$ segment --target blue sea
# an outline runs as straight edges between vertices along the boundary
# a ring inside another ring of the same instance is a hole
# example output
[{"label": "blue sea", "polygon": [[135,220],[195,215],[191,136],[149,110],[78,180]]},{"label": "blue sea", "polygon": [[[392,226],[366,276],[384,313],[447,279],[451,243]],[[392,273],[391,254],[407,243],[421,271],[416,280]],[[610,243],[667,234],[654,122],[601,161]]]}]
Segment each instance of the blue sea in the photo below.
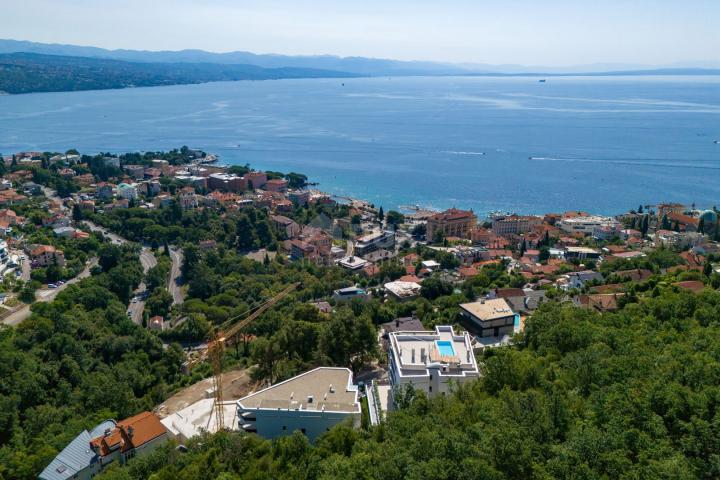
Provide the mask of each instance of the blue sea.
[{"label": "blue sea", "polygon": [[393,78],[325,79],[230,82],[119,90],[36,94],[0,97],[0,153],[7,154],[23,150],[59,151],[74,148],[86,153],[168,149],[185,145],[218,154],[224,164],[248,164],[258,169],[303,172],[323,190],[342,195],[363,198],[389,209],[408,204],[436,208],[471,208],[480,214],[498,210],[530,214],[577,209],[606,214],[619,213],[642,204],[676,201],[705,207],[720,203],[720,144],[713,143],[720,138],[720,77],[554,77],[541,84],[537,78],[399,77]]}]

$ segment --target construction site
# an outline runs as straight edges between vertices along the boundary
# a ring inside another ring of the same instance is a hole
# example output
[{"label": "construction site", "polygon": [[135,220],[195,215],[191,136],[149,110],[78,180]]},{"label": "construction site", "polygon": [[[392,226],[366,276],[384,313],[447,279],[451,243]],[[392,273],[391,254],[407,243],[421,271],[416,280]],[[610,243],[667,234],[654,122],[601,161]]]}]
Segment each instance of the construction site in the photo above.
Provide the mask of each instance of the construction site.
[{"label": "construction site", "polygon": [[238,429],[236,401],[263,386],[251,380],[248,368],[238,369],[223,372],[223,359],[225,348],[235,345],[243,338],[243,330],[266,311],[296,289],[300,285],[296,283],[288,286],[278,294],[244,313],[229,319],[215,329],[206,345],[192,353],[184,365],[185,373],[191,373],[194,368],[204,361],[209,361],[213,371],[213,375],[180,391],[158,406],[155,411],[170,434],[181,442],[185,441],[204,432],[213,433],[222,429],[233,430]]}]

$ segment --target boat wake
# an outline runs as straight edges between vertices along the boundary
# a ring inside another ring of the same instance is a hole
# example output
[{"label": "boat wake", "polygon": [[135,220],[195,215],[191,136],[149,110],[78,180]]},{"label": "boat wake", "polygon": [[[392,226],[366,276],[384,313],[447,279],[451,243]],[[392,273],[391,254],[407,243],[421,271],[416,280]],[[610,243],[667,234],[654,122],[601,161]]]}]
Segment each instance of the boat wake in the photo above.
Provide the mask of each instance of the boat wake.
[{"label": "boat wake", "polygon": [[443,151],[442,153],[454,155],[460,155],[479,156],[483,156],[487,154],[484,152],[464,151]]},{"label": "boat wake", "polygon": [[699,169],[720,170],[720,165],[716,165],[685,163],[676,163],[664,161],[661,159],[602,159],[584,158],[554,157],[530,156],[528,160],[539,161],[570,162],[601,163],[602,164],[612,164],[647,167],[645,166],[690,169]]}]

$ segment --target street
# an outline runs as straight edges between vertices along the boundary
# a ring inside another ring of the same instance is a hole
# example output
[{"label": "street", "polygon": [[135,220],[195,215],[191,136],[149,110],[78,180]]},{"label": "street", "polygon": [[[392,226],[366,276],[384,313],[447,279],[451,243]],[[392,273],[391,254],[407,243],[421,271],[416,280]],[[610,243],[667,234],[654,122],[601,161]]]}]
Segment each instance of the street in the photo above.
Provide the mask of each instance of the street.
[{"label": "street", "polygon": [[[51,301],[62,291],[70,285],[90,276],[90,271],[97,263],[97,259],[93,258],[88,263],[81,273],[69,280],[64,284],[54,289],[41,289],[36,292],[36,302],[47,302]],[[7,325],[14,326],[19,324],[31,315],[30,305],[24,305],[24,306],[3,319],[2,322]]]},{"label": "street", "polygon": [[170,257],[172,261],[172,265],[170,275],[168,286],[168,289],[173,298],[173,305],[179,304],[184,301],[182,290],[178,282],[181,275],[181,268],[183,256],[181,249],[170,248]]},{"label": "street", "polygon": [[[134,295],[128,307],[129,316],[134,323],[138,324],[142,323],[145,301],[148,294],[145,282],[141,282],[137,289],[134,291]],[[139,256],[143,269],[143,273],[146,274],[152,268],[157,265],[157,259],[150,249],[146,247],[143,247]],[[118,236],[124,243],[125,240]]]},{"label": "street", "polygon": [[83,222],[91,231],[101,233],[113,243],[118,244],[122,244],[127,243],[127,240],[120,236],[108,231],[104,228],[93,223],[85,219]]}]

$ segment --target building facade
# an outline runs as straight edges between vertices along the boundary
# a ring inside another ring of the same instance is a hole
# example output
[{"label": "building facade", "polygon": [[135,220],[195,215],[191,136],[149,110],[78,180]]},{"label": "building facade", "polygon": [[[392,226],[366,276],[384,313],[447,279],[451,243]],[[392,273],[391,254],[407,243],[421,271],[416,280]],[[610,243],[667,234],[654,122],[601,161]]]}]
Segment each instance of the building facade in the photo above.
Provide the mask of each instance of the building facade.
[{"label": "building facade", "polygon": [[504,298],[497,298],[495,299],[483,299],[479,301],[470,303],[460,304],[460,309],[461,315],[465,318],[478,330],[479,336],[484,337],[499,337],[514,334],[515,314],[510,307]]},{"label": "building facade", "polygon": [[388,333],[388,351],[389,379],[394,392],[408,385],[422,391],[430,398],[450,393],[454,385],[477,379],[480,375],[478,366],[472,348],[470,336],[467,332],[455,333],[452,326],[436,326],[435,331],[420,331],[416,332],[402,331]]},{"label": "building facade", "polygon": [[356,426],[360,424],[361,407],[359,401],[357,388],[353,383],[352,372],[346,368],[320,367],[244,397],[237,401],[237,415],[239,428],[247,432],[252,432],[269,439],[291,434],[295,431],[300,431],[312,441],[336,425],[348,419]]},{"label": "building facade", "polygon": [[445,237],[449,237],[470,238],[472,230],[477,226],[477,218],[472,211],[465,211],[452,208],[441,213],[430,216],[427,221],[427,230],[426,237],[431,243],[435,238],[439,232]]}]

